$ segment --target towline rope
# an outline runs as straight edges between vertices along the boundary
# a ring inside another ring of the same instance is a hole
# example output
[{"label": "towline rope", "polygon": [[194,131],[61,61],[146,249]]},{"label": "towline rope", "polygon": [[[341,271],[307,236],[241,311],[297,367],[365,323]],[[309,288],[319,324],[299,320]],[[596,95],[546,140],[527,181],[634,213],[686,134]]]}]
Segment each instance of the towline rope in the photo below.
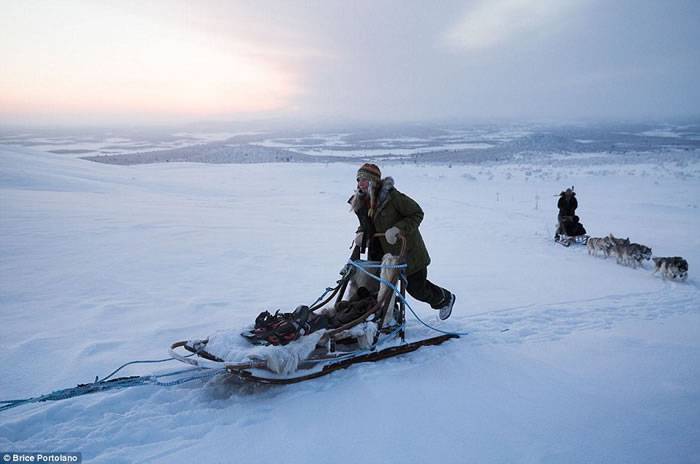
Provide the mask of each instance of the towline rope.
[{"label": "towline rope", "polygon": [[[107,380],[126,366],[134,364],[159,363],[174,360],[174,358],[166,358],[168,359],[132,361],[124,364],[101,380],[96,377],[94,383],[80,384],[75,387],[59,390],[40,396],[21,399],[0,401],[0,412],[5,411],[26,404],[50,401],[58,401],[92,393],[149,385],[164,387],[176,386],[189,382],[213,377],[226,372],[225,368],[216,369],[194,368],[181,370],[163,374],[153,375],[124,377]],[[169,381],[161,381],[165,378],[194,372],[199,372],[197,374]]]}]

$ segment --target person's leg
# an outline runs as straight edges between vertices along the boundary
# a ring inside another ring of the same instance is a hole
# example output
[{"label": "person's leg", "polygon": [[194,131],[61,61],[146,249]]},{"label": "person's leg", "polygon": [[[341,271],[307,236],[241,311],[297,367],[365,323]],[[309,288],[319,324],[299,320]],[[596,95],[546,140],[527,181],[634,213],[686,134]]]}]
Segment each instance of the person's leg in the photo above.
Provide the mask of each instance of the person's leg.
[{"label": "person's leg", "polygon": [[427,267],[408,276],[407,277],[407,285],[406,290],[415,299],[429,304],[434,309],[439,309],[450,302],[452,296],[449,291],[438,286],[427,280]]}]

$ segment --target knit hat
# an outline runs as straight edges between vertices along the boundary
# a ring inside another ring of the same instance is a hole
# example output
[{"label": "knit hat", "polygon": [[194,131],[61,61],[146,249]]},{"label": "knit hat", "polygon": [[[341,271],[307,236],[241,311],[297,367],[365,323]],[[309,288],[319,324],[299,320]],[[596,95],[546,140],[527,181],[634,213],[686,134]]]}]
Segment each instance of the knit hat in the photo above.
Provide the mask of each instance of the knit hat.
[{"label": "knit hat", "polygon": [[378,166],[374,164],[370,163],[365,163],[359,168],[357,175],[357,180],[365,179],[371,182],[376,182],[378,183],[381,179],[381,172]]}]

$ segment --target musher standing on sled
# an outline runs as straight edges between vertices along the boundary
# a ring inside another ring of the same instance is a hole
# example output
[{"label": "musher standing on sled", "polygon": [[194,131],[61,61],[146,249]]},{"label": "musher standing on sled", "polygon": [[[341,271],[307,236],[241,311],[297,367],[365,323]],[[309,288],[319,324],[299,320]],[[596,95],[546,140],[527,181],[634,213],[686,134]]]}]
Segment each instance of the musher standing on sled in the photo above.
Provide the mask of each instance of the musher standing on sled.
[{"label": "musher standing on sled", "polygon": [[[406,238],[407,280],[407,292],[415,299],[428,303],[434,309],[439,310],[439,317],[443,320],[449,318],[456,299],[455,295],[427,280],[427,267],[430,263],[430,258],[418,228],[424,216],[422,209],[414,200],[394,188],[393,178],[389,177],[382,179],[379,167],[370,163],[365,163],[357,172],[357,189],[349,201],[360,222],[356,234],[355,243],[363,251],[368,247],[368,259],[374,261],[381,261],[385,253],[400,255],[399,234]],[[376,233],[386,234],[375,238]]]},{"label": "musher standing on sled", "polygon": [[560,234],[566,234],[566,230],[563,223],[568,221],[575,222],[575,211],[578,205],[575,192],[570,188],[568,188],[560,193],[558,203],[557,205],[559,210],[558,217],[558,228],[555,234],[555,240],[559,239]]}]

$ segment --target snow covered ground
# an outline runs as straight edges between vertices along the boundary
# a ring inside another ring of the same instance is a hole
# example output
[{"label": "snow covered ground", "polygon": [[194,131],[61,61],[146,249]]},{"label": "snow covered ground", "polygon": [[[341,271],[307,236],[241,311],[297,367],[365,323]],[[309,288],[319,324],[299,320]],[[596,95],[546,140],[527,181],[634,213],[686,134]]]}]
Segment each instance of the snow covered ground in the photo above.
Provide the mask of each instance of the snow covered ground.
[{"label": "snow covered ground", "polygon": [[225,140],[237,136],[255,134],[255,132],[217,132],[213,131],[197,132],[190,132],[182,131],[166,134],[153,130],[149,131],[123,130],[119,133],[113,133],[109,131],[99,131],[94,129],[92,134],[88,134],[84,131],[55,130],[47,135],[40,129],[13,132],[0,128],[0,144],[24,147],[30,147],[35,150],[68,157],[79,157],[118,154],[149,153],[148,152],[190,147]]},{"label": "snow covered ground", "polygon": [[[511,164],[437,165],[384,165],[383,172],[395,178],[397,188],[419,201],[426,214],[421,229],[432,257],[429,277],[459,296],[452,318],[442,324],[428,306],[410,300],[422,318],[446,330],[471,331],[469,336],[381,362],[359,365],[307,383],[281,387],[246,386],[227,378],[167,388],[146,386],[50,403],[27,405],[0,414],[0,450],[80,451],[85,462],[299,462],[680,463],[700,462],[700,294],[697,271],[700,260],[700,161],[694,151],[685,162],[617,165],[598,157],[533,164],[524,159]],[[288,309],[311,302],[335,280],[348,255],[357,220],[345,204],[353,188],[357,164],[163,164],[118,166],[41,153],[30,148],[0,146],[0,399],[28,397],[90,381],[129,360],[164,358],[170,343],[248,324],[261,310]],[[554,194],[573,183],[579,196],[579,215],[591,236],[613,233],[650,246],[656,256],[684,256],[691,266],[687,283],[675,283],[652,275],[651,266],[636,270],[587,254],[584,248],[564,248],[551,242],[556,214]],[[180,366],[131,366],[125,374],[138,375]]]}]

